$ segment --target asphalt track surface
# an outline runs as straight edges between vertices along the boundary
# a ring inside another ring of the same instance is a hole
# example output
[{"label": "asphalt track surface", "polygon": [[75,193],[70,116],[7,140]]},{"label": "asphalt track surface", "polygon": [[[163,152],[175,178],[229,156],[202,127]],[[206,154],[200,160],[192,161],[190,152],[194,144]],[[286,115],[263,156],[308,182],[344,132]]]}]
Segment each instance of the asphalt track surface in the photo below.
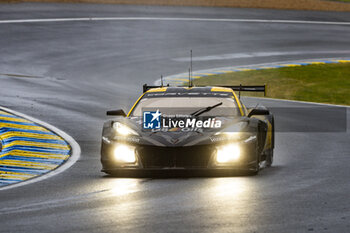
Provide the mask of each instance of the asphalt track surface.
[{"label": "asphalt track surface", "polygon": [[[332,107],[324,114],[316,114],[312,109],[313,105],[272,100],[260,100],[266,106],[276,108],[276,136],[275,163],[272,168],[264,170],[257,176],[150,179],[132,178],[128,179],[109,177],[100,172],[99,152],[102,123],[106,120],[105,110],[120,108],[128,109],[140,94],[144,83],[153,83],[161,74],[168,75],[185,72],[189,63],[176,60],[187,56],[192,48],[196,57],[228,54],[260,52],[306,51],[302,54],[240,57],[199,61],[194,62],[194,70],[237,65],[244,65],[289,60],[338,57],[346,55],[335,52],[349,50],[350,26],[266,23],[181,21],[140,21],[93,21],[0,24],[0,78],[1,92],[0,105],[22,112],[47,122],[65,131],[77,140],[82,150],[81,157],[71,168],[60,174],[40,182],[0,192],[0,232],[170,232],[350,232],[349,176],[350,149],[349,120],[349,110]],[[305,12],[246,9],[159,7],[92,5],[15,4],[11,5],[0,5],[0,20],[15,19],[79,17],[177,17],[306,20],[350,22],[350,13]],[[251,98],[245,101],[250,105],[254,105],[259,100]],[[315,54],[308,51],[325,51],[325,54]]]}]

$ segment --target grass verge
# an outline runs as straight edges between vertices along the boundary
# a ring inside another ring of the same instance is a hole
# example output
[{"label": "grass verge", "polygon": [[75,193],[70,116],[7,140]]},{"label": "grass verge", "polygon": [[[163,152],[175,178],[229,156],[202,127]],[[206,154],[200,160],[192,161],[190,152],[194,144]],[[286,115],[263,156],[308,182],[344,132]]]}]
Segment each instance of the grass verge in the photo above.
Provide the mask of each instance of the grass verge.
[{"label": "grass verge", "polygon": [[[267,88],[266,97],[294,100],[306,101],[346,105],[350,105],[350,63],[338,63],[336,64],[322,64],[272,69],[237,72],[230,73],[219,75],[214,75],[200,78],[194,81],[194,85],[262,85],[266,84]],[[249,94],[243,93],[243,95],[256,96],[261,96],[261,94]]]},{"label": "grass verge", "polygon": [[345,2],[350,3],[350,0],[329,0],[332,1]]}]

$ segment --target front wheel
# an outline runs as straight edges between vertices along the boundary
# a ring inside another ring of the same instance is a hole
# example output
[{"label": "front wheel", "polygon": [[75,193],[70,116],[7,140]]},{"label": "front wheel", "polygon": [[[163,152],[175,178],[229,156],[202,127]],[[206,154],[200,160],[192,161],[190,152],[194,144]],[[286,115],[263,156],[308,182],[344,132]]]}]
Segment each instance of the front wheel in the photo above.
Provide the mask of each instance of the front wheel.
[{"label": "front wheel", "polygon": [[257,175],[259,173],[260,169],[259,163],[257,160],[257,163],[253,166],[255,167],[250,168],[248,172],[248,175],[253,176]]},{"label": "front wheel", "polygon": [[274,153],[275,139],[275,130],[274,117],[272,116],[271,122],[272,128],[272,132],[271,132],[272,134],[271,145],[272,143],[271,147],[266,154],[266,165],[267,167],[271,167],[273,162]]},{"label": "front wheel", "polygon": [[248,174],[249,175],[254,176],[258,174],[260,169],[260,159],[261,155],[260,157],[258,146],[257,145],[259,144],[256,144],[256,151],[255,149],[256,153],[255,151],[256,155],[256,161],[253,166],[249,169]]},{"label": "front wheel", "polygon": [[271,167],[273,163],[273,149],[270,149],[266,154],[266,167]]}]

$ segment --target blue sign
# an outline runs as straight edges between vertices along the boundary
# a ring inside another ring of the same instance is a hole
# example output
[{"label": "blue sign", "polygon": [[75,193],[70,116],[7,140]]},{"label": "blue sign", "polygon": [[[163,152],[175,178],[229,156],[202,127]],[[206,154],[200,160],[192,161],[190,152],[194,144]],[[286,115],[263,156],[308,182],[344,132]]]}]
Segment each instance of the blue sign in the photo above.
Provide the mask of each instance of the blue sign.
[{"label": "blue sign", "polygon": [[160,129],[161,127],[161,114],[158,109],[157,111],[144,111],[143,114],[143,128],[146,129]]}]

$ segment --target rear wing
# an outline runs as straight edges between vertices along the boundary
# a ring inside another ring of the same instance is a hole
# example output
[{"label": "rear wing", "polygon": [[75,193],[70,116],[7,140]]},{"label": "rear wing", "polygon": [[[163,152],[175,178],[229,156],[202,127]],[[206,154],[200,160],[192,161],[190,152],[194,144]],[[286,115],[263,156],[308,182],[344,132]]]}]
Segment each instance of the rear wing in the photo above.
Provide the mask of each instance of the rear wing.
[{"label": "rear wing", "polygon": [[169,84],[167,84],[167,86],[160,85],[156,85],[150,86],[146,84],[144,84],[143,87],[143,93],[147,92],[149,89],[157,88],[168,87],[169,87]]},{"label": "rear wing", "polygon": [[[233,90],[234,91],[238,91],[239,93],[239,98],[242,91],[247,92],[264,92],[264,96],[266,96],[266,85],[239,85],[237,86],[218,86],[220,87],[229,88]],[[150,86],[146,84],[144,84],[143,87],[143,92],[145,92],[149,90],[149,89],[156,88],[160,88],[165,86]],[[166,86],[169,87],[169,84]],[[198,87],[197,85],[196,87]]]}]

